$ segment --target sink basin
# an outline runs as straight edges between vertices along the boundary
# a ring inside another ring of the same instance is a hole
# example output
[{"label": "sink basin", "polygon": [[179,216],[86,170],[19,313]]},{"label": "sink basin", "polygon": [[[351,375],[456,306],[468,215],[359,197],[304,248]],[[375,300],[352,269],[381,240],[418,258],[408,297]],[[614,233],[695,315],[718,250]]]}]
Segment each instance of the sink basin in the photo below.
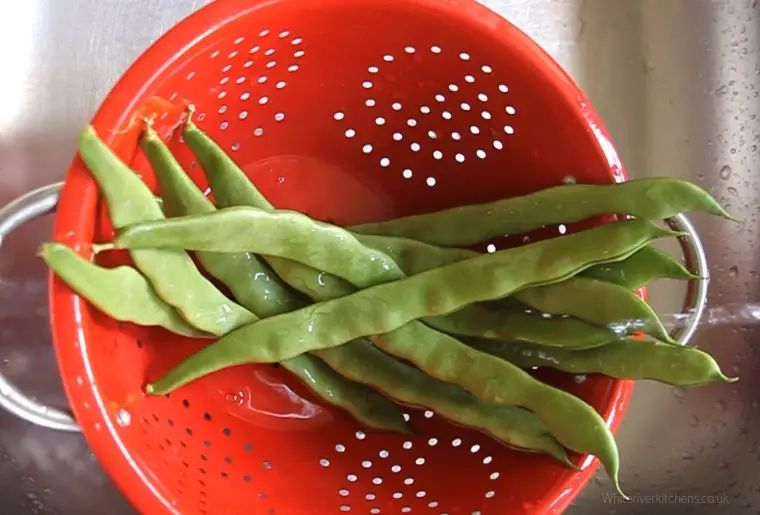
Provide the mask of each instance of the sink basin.
[{"label": "sink basin", "polygon": [[[692,218],[702,237],[712,269],[708,312],[692,343],[711,351],[729,375],[741,376],[740,383],[687,390],[640,382],[618,436],[622,461],[621,478],[634,502],[622,505],[601,472],[567,511],[575,514],[704,513],[757,513],[760,508],[760,385],[754,376],[760,368],[760,357],[752,345],[760,339],[760,245],[757,216],[760,193],[760,98],[760,7],[755,0],[484,0],[485,4],[522,28],[562,64],[586,92],[605,123],[630,176],[665,175],[689,178],[707,189],[743,221],[739,225],[699,216]],[[0,109],[0,197],[2,204],[26,191],[62,179],[74,150],[76,134],[122,71],[153,40],[205,1],[145,0],[41,0],[0,7],[0,62],[5,63]],[[115,515],[135,513],[105,475],[80,435],[39,429],[0,410],[0,493],[4,513],[83,515],[102,513],[105,506]],[[49,405],[65,407],[66,403],[58,378],[48,330],[45,269],[33,250],[51,231],[50,219],[30,223],[6,240],[0,254],[0,370],[13,382]],[[654,285],[650,301],[663,314],[678,312],[682,292],[670,285]]]}]

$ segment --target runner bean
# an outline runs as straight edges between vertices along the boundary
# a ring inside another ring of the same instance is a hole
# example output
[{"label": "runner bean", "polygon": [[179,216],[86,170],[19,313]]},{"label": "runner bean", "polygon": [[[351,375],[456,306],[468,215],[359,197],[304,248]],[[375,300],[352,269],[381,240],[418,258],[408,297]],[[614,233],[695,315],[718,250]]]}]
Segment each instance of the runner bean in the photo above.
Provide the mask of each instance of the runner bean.
[{"label": "runner bean", "polygon": [[673,178],[645,178],[609,185],[565,185],[549,188],[530,194],[482,204],[457,207],[436,212],[405,217],[382,222],[364,224],[349,228],[354,232],[365,234],[405,237],[444,247],[468,246],[509,234],[519,234],[551,224],[565,224],[589,219],[597,215],[624,214],[646,219],[664,219],[686,211],[700,211],[727,218],[733,219],[707,192],[689,181]]},{"label": "runner bean", "polygon": [[[260,317],[264,317],[286,311],[291,311],[303,305],[292,299],[286,285],[255,255],[247,252],[231,253],[197,252],[196,255],[204,269],[230,289],[236,301]],[[212,213],[218,210],[185,172],[149,123],[140,141],[141,146],[155,173],[167,217]]]},{"label": "runner bean", "polygon": [[[138,270],[145,275],[159,297],[174,307],[189,324],[206,333],[221,335],[256,319],[252,313],[225,297],[210,281],[203,277],[187,253],[179,250],[155,249],[130,249],[130,255]],[[79,154],[97,183],[105,200],[112,224],[117,229],[148,220],[163,220],[163,214],[153,194],[137,175],[130,169],[101,141],[92,127],[88,126],[79,135]]]},{"label": "runner bean", "polygon": [[[643,248],[629,258],[620,262],[600,264],[583,271],[579,275],[590,277],[621,285],[631,289],[639,288],[659,279],[676,279],[685,280],[697,278],[680,263],[667,253],[657,249],[651,245]],[[357,239],[366,246],[382,252],[391,257],[408,276],[433,268],[443,266],[479,255],[479,253],[468,249],[446,248],[435,246],[407,238],[354,234]]]},{"label": "runner bean", "polygon": [[[189,358],[161,380],[162,386],[177,387],[203,375],[240,362],[277,362],[309,351],[337,346],[355,338],[386,333],[416,319],[447,314],[473,303],[506,296],[527,287],[560,281],[598,262],[625,258],[650,241],[654,225],[642,220],[632,220],[603,226],[568,236],[482,256],[425,272],[409,278],[367,288],[356,293],[263,320],[234,331]],[[165,220],[159,224],[171,224],[175,220]],[[257,346],[248,345],[248,341],[258,341]]]},{"label": "runner bean", "polygon": [[643,332],[665,341],[675,343],[652,308],[643,300],[626,287],[586,277],[574,277],[566,281],[523,290],[514,294],[515,299],[541,312],[559,315],[569,315],[598,326],[611,328],[617,334],[627,334]]},{"label": "runner bean", "polygon": [[513,342],[467,341],[475,348],[502,358],[523,368],[540,367],[549,367],[573,374],[600,373],[614,378],[630,380],[652,380],[676,386],[698,386],[714,382],[735,382],[737,378],[729,378],[723,373],[715,360],[708,354],[694,347],[676,346],[662,342],[633,339],[621,339],[595,349],[579,351],[570,351],[562,349],[549,349],[525,343]]},{"label": "runner bean", "polygon": [[[236,252],[247,251],[294,260],[344,279],[359,287],[395,280],[403,277],[403,273],[389,256],[376,250],[368,249],[349,233],[341,228],[312,220],[299,213],[285,211],[269,212],[247,207],[231,207],[209,214],[138,223],[122,231],[113,242],[120,248],[177,248],[217,252]],[[538,261],[530,264],[531,268],[540,268],[544,262],[553,263],[556,257],[542,252],[543,246],[568,245],[567,251],[598,253],[600,249],[624,247],[631,242],[637,242],[629,251],[620,256],[611,251],[609,260],[594,253],[594,261],[578,270],[604,262],[626,258],[653,239],[680,234],[645,220],[634,219],[604,225],[560,238],[533,243],[525,246],[477,256],[448,266],[453,267],[465,263],[499,263],[507,265],[504,261],[522,252],[535,257]],[[575,248],[573,241],[588,241],[595,248]],[[556,281],[568,279],[563,276]]]},{"label": "runner bean", "polygon": [[[411,433],[399,407],[367,386],[351,381],[338,374],[315,356],[304,354],[285,361],[280,364],[299,378],[316,395],[329,403],[342,408],[368,427],[404,433]],[[249,253],[222,253],[200,252],[196,256],[207,271],[227,285],[240,303],[259,317],[263,318],[303,307],[304,303],[291,294],[286,285],[260,261],[258,257]],[[141,139],[141,145],[156,175],[167,216],[176,216],[215,212],[216,208],[184,171],[149,122]]]},{"label": "runner bean", "polygon": [[116,320],[143,326],[159,326],[179,335],[198,338],[209,337],[186,323],[173,308],[159,298],[147,280],[134,268],[126,266],[111,268],[100,267],[79,255],[72,249],[60,243],[47,243],[42,245],[38,253],[52,271],[79,295],[105,314]]},{"label": "runner bean", "polygon": [[408,405],[419,406],[433,410],[439,415],[460,425],[478,429],[513,447],[523,450],[543,452],[571,467],[575,467],[569,460],[563,447],[552,435],[544,423],[533,413],[518,407],[493,404],[482,401],[455,384],[433,378],[414,367],[404,364],[365,341],[355,341],[328,351],[318,351],[317,355],[330,365],[345,371],[349,378],[372,386],[386,395]]},{"label": "runner bean", "polygon": [[[585,349],[608,343],[616,335],[610,331],[570,318],[556,317],[548,318],[514,309],[488,309],[481,305],[472,304],[446,316],[430,317],[422,319],[426,324],[448,334],[499,340],[525,341],[541,345],[564,347],[576,349]],[[321,273],[309,267],[296,262],[280,258],[270,258],[270,264],[275,272],[289,284],[302,293],[316,299],[332,299],[351,294],[355,289],[350,283],[339,278]]]},{"label": "runner bean", "polygon": [[[353,340],[345,345],[316,352],[324,361],[347,377],[367,384],[402,402],[418,405],[434,410],[441,415],[462,425],[478,428],[515,447],[547,453],[571,467],[564,449],[548,431],[546,427],[534,414],[522,409],[485,403],[457,386],[433,378],[414,368],[401,363],[362,340]],[[248,205],[267,210],[274,209],[241,171],[208,136],[189,122],[185,130],[186,141],[202,163],[216,200],[222,206]],[[336,298],[353,290],[350,284],[338,278],[293,261],[269,256],[269,264],[277,263],[294,271],[286,277],[291,286],[301,283],[318,285],[322,290],[320,298]]]}]

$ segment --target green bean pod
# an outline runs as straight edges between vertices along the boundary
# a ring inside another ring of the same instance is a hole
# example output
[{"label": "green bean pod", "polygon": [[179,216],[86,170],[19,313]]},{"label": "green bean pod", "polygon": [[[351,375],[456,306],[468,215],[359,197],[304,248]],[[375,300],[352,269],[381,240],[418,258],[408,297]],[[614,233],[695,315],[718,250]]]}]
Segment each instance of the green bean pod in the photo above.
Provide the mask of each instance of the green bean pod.
[{"label": "green bean pod", "polygon": [[541,312],[557,315],[569,315],[601,327],[608,327],[618,334],[630,334],[642,332],[671,343],[675,343],[653,309],[643,300],[626,287],[594,279],[578,276],[565,281],[522,290],[514,294],[515,299]]},{"label": "green bean pod", "polygon": [[207,214],[187,216],[135,224],[121,231],[113,242],[119,248],[182,248],[188,250],[218,252],[249,252],[271,256],[285,257],[308,265],[339,277],[351,276],[362,285],[371,284],[370,277],[383,277],[387,282],[403,276],[402,272],[387,255],[365,247],[349,233],[342,228],[313,220],[303,214],[291,211],[267,211],[250,207],[231,207]]},{"label": "green bean pod", "polygon": [[[290,259],[342,278],[360,288],[403,277],[403,273],[392,259],[384,253],[366,248],[348,232],[338,227],[312,220],[302,214],[288,211],[269,212],[249,207],[234,207],[220,210],[214,213],[137,223],[121,231],[113,242],[119,248],[167,248],[219,252],[251,252]],[[525,246],[477,256],[448,266],[455,267],[463,263],[503,263],[507,256],[518,255],[523,250],[538,260],[529,267],[538,269],[545,263],[555,264],[556,259],[542,251],[544,245],[553,250],[555,242],[570,246],[568,250],[577,253],[589,249],[575,249],[573,242],[589,240],[596,247],[592,253],[608,246],[612,248],[630,241],[643,242],[619,257],[612,252],[610,260],[594,254],[595,259],[581,270],[602,262],[624,259],[654,239],[681,234],[647,221],[636,219],[612,223],[560,238],[532,243]],[[610,241],[601,240],[600,236],[609,237]],[[556,281],[568,279],[564,275]]]},{"label": "green bean pod", "polygon": [[[138,249],[130,251],[130,256],[138,269],[148,280],[159,297],[178,311],[189,324],[204,332],[219,336],[227,333],[233,329],[256,320],[254,315],[229,299],[201,274],[190,257],[184,251],[161,249]],[[100,140],[92,127],[88,126],[79,135],[79,154],[97,183],[105,199],[112,224],[118,230],[131,224],[165,218],[149,188]],[[116,298],[115,302],[122,302]]]},{"label": "green bean pod", "polygon": [[[315,356],[306,354],[281,362],[282,366],[298,377],[315,394],[327,402],[345,410],[366,426],[377,429],[407,433],[411,433],[399,407],[370,388],[347,379],[335,372]],[[228,286],[239,302],[258,316],[262,318],[302,308],[304,303],[292,295],[285,284],[261,262],[256,255],[248,253],[226,253],[200,252],[196,255],[206,270]],[[141,146],[156,175],[167,217],[215,212],[216,208],[184,171],[165,144],[148,123],[141,140]]]},{"label": "green bean pod", "polygon": [[570,351],[562,349],[551,349],[518,342],[467,341],[475,348],[506,360],[523,368],[548,367],[574,374],[584,374],[599,373],[615,378],[627,380],[652,380],[675,386],[699,386],[716,382],[735,382],[737,378],[729,378],[723,373],[715,360],[708,354],[694,347],[678,346],[660,342],[628,338],[611,342],[607,345],[588,350],[578,351]]},{"label": "green bean pod", "polygon": [[[254,323],[233,331],[189,358],[154,385],[154,389],[175,388],[204,375],[235,364],[249,362],[277,362],[311,351],[334,347],[356,338],[386,333],[419,318],[442,315],[456,311],[469,304],[506,296],[528,287],[561,281],[598,262],[626,258],[655,237],[669,232],[643,220],[630,220],[606,225],[571,235],[486,255],[424,272],[405,279],[370,287],[347,296],[316,304]],[[183,223],[183,218],[137,225],[121,234],[128,235],[130,230],[138,229],[133,235],[147,235],[151,245],[165,241],[163,237],[176,232],[163,230],[176,222]],[[205,241],[205,236],[194,238],[198,231],[183,231],[189,238],[176,244],[181,247],[190,240]],[[310,253],[301,252],[298,257],[307,261]],[[194,218],[198,220],[217,216],[217,213]],[[250,345],[249,341],[258,341],[257,345]]]},{"label": "green bean pod", "polygon": [[[592,447],[599,450],[598,454],[613,479],[614,483],[619,490],[619,486],[617,478],[618,470],[618,466],[617,449],[615,443],[606,426],[594,411],[590,410],[589,419],[592,425],[597,426],[592,434],[598,430],[598,441],[592,444]],[[423,333],[426,337],[449,338],[431,330],[416,322],[410,325],[414,325],[419,328],[424,329]],[[400,334],[396,345],[406,346],[402,340],[404,328],[401,329],[391,334]],[[243,174],[234,166],[229,166],[229,172],[241,178]],[[590,408],[584,403],[576,399],[571,396],[571,403],[577,401],[580,405],[580,411]],[[236,205],[244,205],[248,204],[255,205],[255,201],[247,200],[243,200]],[[386,335],[385,341],[392,343],[393,339],[388,335]],[[214,190],[213,180],[210,176],[209,181],[212,185],[212,190]],[[580,442],[575,441],[580,447],[584,447]],[[570,435],[571,447],[574,439]],[[240,184],[241,189],[245,189],[243,184]],[[272,266],[272,258],[268,261]],[[340,283],[337,283],[338,289],[340,289]],[[251,189],[250,182],[247,189]],[[585,448],[582,452],[589,452]],[[311,277],[317,277],[313,273]],[[456,342],[454,339],[449,340]],[[216,171],[221,174],[221,171]],[[421,346],[426,348],[426,345]],[[582,420],[584,415],[581,415]]]},{"label": "green bean pod", "polygon": [[[631,289],[639,288],[660,279],[674,279],[681,280],[698,279],[680,263],[670,255],[649,245],[625,260],[613,263],[601,263],[579,273],[583,276],[589,277],[621,285]],[[360,242],[391,257],[407,275],[413,275],[429,269],[450,264],[477,256],[479,253],[468,249],[444,248],[400,237],[353,234]]]},{"label": "green bean pod", "polygon": [[[412,278],[363,290],[348,296],[315,304],[299,311],[269,318],[234,331],[181,362],[162,377],[147,386],[147,393],[157,395],[169,393],[195,379],[229,366],[254,362],[276,362],[303,353],[337,346],[359,336],[374,335],[373,340],[380,348],[393,355],[409,360],[426,373],[443,381],[454,382],[485,401],[512,406],[520,406],[536,414],[547,426],[561,444],[574,451],[593,454],[601,460],[618,489],[618,453],[614,440],[604,421],[595,410],[583,401],[566,392],[541,383],[514,365],[471,348],[418,322],[410,323],[411,317],[397,310],[389,310],[388,306],[398,305],[402,297],[408,305],[413,288],[402,288],[403,295],[393,300],[380,295],[366,295],[374,291],[394,289],[426,274],[421,274]],[[434,299],[433,295],[423,294],[419,299]],[[424,345],[410,345],[410,342],[424,342]]]},{"label": "green bean pod", "polygon": [[688,211],[699,211],[726,218],[733,219],[706,191],[689,181],[673,178],[645,178],[609,185],[565,185],[549,188],[525,195],[482,204],[463,206],[430,213],[410,216],[382,222],[364,224],[349,228],[355,233],[404,237],[444,247],[459,247],[472,245],[509,234],[521,234],[547,225],[579,222],[599,215],[612,214],[631,215],[638,218],[660,220]]},{"label": "green bean pod", "polygon": [[631,290],[640,288],[660,279],[690,280],[699,278],[688,271],[686,267],[669,254],[650,245],[643,248],[624,261],[612,263],[603,263],[590,268],[579,275],[619,285]]},{"label": "green bean pod", "polygon": [[[546,453],[571,466],[564,449],[548,431],[546,427],[533,413],[517,408],[492,405],[483,402],[455,385],[436,380],[413,368],[401,363],[362,340],[354,340],[342,346],[317,352],[318,356],[346,377],[367,384],[404,403],[422,406],[434,410],[442,416],[466,426],[477,428],[492,435],[511,446],[526,450]],[[222,206],[247,205],[264,209],[272,209],[271,205],[226,155],[218,155],[222,150],[189,120],[184,132],[187,142],[201,162],[218,203]],[[350,284],[336,277],[290,260],[267,256],[270,266],[277,263],[292,270],[296,275],[291,274],[286,281],[292,286],[301,282],[319,285],[322,290],[315,298],[336,298],[352,291]]]},{"label": "green bean pod", "polygon": [[174,309],[158,297],[149,283],[136,269],[126,266],[107,268],[101,267],[85,259],[70,248],[60,243],[46,243],[41,246],[38,254],[53,272],[79,295],[103,313],[116,320],[143,326],[159,326],[179,335],[197,338],[210,337],[187,324]]},{"label": "green bean pod", "polygon": [[183,131],[185,141],[199,161],[213,193],[218,207],[223,208],[238,206],[250,206],[267,210],[274,209],[264,195],[259,192],[230,156],[211,138],[193,123],[192,118],[195,108],[191,105]]},{"label": "green bean pod", "polygon": [[[272,271],[253,254],[247,252],[231,253],[197,252],[197,256],[204,269],[228,287],[237,301],[259,317],[264,317],[302,307],[302,303],[293,298],[287,288]],[[169,218],[186,215],[212,213],[218,210],[188,176],[152,127],[149,122],[140,140],[140,144],[154,171],[163,201],[165,215]]]},{"label": "green bean pod", "polygon": [[[412,434],[411,430],[404,419],[401,410],[398,406],[369,387],[335,372],[329,362],[309,354],[303,354],[281,362],[282,366],[295,375],[315,394],[328,403],[343,409],[366,427],[403,434]],[[331,349],[324,354],[329,356]],[[352,344],[350,343],[340,349]]]},{"label": "green bean pod", "polygon": [[439,415],[455,423],[480,430],[511,446],[521,450],[545,453],[570,467],[574,467],[567,457],[564,447],[553,437],[545,424],[532,413],[522,408],[486,403],[454,384],[436,379],[384,353],[366,341],[355,341],[327,351],[318,351],[317,355],[330,365],[346,372],[349,378],[369,385],[404,404],[433,409]]}]

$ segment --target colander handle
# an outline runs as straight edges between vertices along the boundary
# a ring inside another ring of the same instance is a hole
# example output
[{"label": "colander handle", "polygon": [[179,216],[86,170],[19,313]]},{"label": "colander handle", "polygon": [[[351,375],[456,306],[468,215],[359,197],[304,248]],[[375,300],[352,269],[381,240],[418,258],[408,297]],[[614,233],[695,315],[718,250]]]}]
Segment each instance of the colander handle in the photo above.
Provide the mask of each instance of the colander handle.
[{"label": "colander handle", "polygon": [[[25,395],[12,384],[0,373],[0,406],[9,412],[36,425],[52,429],[71,432],[80,432],[79,426],[69,413],[42,404]],[[55,183],[29,192],[14,200],[0,210],[0,246],[4,243],[7,236],[16,229],[28,221],[55,211],[63,183]]]},{"label": "colander handle", "polygon": [[[684,232],[684,236],[678,238],[686,265],[690,272],[705,280],[690,280],[685,300],[683,310],[686,317],[683,324],[671,330],[671,334],[681,345],[687,345],[695,332],[704,312],[707,296],[707,285],[709,274],[706,257],[703,246],[694,226],[685,215],[680,214],[665,221],[673,229]],[[57,430],[76,432],[81,430],[71,415],[63,411],[43,405],[23,394],[0,373],[0,407],[33,424]],[[55,211],[63,184],[59,182],[35,190],[21,196],[0,209],[0,247],[8,234],[28,221]]]}]

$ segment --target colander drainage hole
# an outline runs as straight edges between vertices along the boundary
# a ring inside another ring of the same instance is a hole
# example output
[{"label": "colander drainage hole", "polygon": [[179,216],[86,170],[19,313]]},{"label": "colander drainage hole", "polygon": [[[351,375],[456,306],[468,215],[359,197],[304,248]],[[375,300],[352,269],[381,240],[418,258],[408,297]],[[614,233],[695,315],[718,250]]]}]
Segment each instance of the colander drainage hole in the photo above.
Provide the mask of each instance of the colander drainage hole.
[{"label": "colander drainage hole", "polygon": [[346,505],[341,505],[340,510],[344,512],[347,512],[351,510],[350,506]]}]

